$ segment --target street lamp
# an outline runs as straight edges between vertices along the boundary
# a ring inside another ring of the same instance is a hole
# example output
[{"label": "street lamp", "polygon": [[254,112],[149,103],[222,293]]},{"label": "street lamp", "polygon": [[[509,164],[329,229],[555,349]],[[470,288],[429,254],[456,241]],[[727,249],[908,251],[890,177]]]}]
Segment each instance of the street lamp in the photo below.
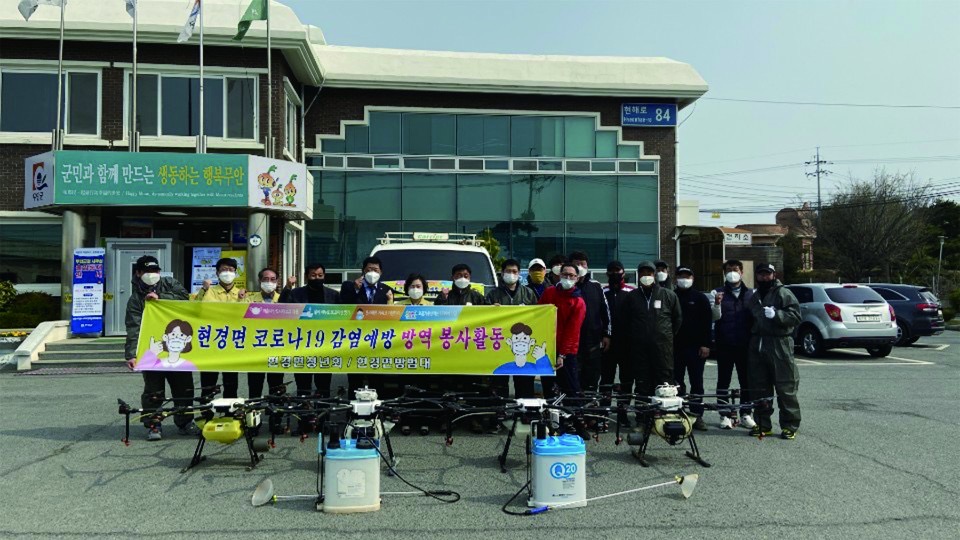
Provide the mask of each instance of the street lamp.
[{"label": "street lamp", "polygon": [[943,248],[946,237],[944,236],[938,236],[939,241],[940,245],[939,250],[938,265],[936,283],[936,291],[938,298],[940,295],[940,280],[942,260]]}]

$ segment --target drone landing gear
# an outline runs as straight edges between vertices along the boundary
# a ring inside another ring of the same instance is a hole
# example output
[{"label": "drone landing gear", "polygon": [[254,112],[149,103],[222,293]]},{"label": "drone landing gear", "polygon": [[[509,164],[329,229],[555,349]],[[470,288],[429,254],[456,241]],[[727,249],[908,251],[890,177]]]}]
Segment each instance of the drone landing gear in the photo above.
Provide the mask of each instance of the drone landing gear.
[{"label": "drone landing gear", "polygon": [[[245,440],[250,462],[246,469],[248,471],[252,470],[263,460],[264,456],[258,452],[258,447],[252,433],[248,430],[244,429],[243,436]],[[189,464],[180,471],[184,473],[206,460],[206,456],[202,456],[206,441],[202,434],[198,438],[198,442],[193,456]],[[267,450],[263,448],[259,450]]]},{"label": "drone landing gear", "polygon": [[387,476],[395,476],[395,468],[398,464],[398,460],[395,455],[392,446],[391,440],[388,433],[385,428],[383,431],[383,440],[385,443],[387,451],[387,457],[389,466],[387,470]]},{"label": "drone landing gear", "polygon": [[685,455],[699,464],[708,469],[711,465],[702,458],[700,454],[698,446],[695,440],[695,437],[691,431],[688,437],[689,442],[692,450],[685,451]]},{"label": "drone landing gear", "polygon": [[517,424],[520,421],[519,416],[514,416],[512,424],[507,436],[503,450],[498,457],[498,462],[500,466],[501,473],[507,473],[506,462],[512,440],[515,435]]},{"label": "drone landing gear", "polygon": [[[641,434],[633,434],[628,437],[628,444],[639,446],[633,453],[642,467],[650,467],[645,454],[653,429],[654,420],[652,418],[645,420]],[[691,449],[685,452],[686,456],[706,468],[711,467],[711,464],[705,461],[700,454],[698,445],[692,432],[687,437]]]}]

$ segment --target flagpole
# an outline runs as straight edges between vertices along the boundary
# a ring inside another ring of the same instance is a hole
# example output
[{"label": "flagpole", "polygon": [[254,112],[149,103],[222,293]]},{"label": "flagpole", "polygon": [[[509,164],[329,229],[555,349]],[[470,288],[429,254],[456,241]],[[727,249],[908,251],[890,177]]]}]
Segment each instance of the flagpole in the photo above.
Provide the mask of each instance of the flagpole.
[{"label": "flagpole", "polygon": [[200,31],[200,70],[199,93],[199,136],[198,153],[206,153],[205,135],[204,100],[204,15],[203,0],[200,0],[198,5],[199,7]]},{"label": "flagpole", "polygon": [[65,6],[65,2],[61,2],[60,7],[60,24],[59,45],[58,68],[57,112],[57,116],[52,147],[53,150],[63,150],[63,133],[61,129],[62,121],[63,78],[63,59],[64,37],[64,23],[65,19],[64,14]]},{"label": "flagpole", "polygon": [[139,147],[137,117],[137,83],[138,73],[137,69],[138,53],[137,47],[138,39],[138,22],[139,0],[133,3],[134,10],[133,15],[133,49],[132,53],[133,57],[132,71],[131,98],[131,117],[130,130],[129,151],[134,152],[139,152]]},{"label": "flagpole", "polygon": [[265,0],[266,11],[267,53],[268,81],[268,110],[267,141],[266,157],[273,158],[275,149],[273,144],[272,117],[273,92],[272,89],[272,59],[270,17],[270,0]]}]

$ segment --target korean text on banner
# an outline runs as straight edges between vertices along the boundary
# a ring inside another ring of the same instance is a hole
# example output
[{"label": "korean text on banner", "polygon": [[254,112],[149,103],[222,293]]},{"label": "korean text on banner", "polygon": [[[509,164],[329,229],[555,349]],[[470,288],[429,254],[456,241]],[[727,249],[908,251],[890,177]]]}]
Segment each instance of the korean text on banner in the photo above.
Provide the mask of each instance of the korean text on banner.
[{"label": "korean text on banner", "polygon": [[75,334],[99,334],[103,329],[104,271],[105,248],[81,248],[74,250],[74,264],[71,321],[71,332]]},{"label": "korean text on banner", "polygon": [[139,339],[137,370],[338,373],[397,374],[522,375],[554,375],[557,308],[548,305],[528,306],[435,306],[203,303],[176,301],[155,301],[146,303]]}]

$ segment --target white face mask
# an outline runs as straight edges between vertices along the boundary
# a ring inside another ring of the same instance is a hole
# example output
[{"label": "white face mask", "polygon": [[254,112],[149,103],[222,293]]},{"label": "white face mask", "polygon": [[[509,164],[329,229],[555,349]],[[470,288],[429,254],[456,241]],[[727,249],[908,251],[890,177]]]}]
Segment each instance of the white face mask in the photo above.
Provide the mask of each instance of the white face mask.
[{"label": "white face mask", "polygon": [[556,265],[551,268],[551,272],[555,275],[559,275],[561,270],[561,266],[560,265]]},{"label": "white face mask", "polygon": [[642,276],[639,278],[639,282],[644,286],[650,286],[654,283],[655,279],[654,276]]},{"label": "white face mask", "polygon": [[168,351],[172,353],[180,353],[185,349],[188,342],[190,341],[191,337],[181,333],[177,327],[176,330],[162,337],[166,343]]},{"label": "white face mask", "polygon": [[422,287],[416,286],[418,287],[410,287],[407,294],[412,300],[417,300],[423,297],[423,291]]},{"label": "white face mask", "polygon": [[233,283],[236,277],[236,273],[234,272],[225,271],[219,273],[218,276],[219,282],[223,284],[229,285]]},{"label": "white face mask", "polygon": [[677,286],[683,289],[687,289],[692,287],[693,282],[693,278],[681,278],[676,280]]},{"label": "white face mask", "polygon": [[461,278],[456,279],[454,282],[457,287],[461,289],[465,289],[469,287],[471,282],[468,278],[461,277]]},{"label": "white face mask", "polygon": [[519,275],[515,273],[503,273],[502,276],[504,282],[509,285],[516,284],[519,279]]},{"label": "white face mask", "polygon": [[586,267],[578,266],[577,268],[578,272],[578,276],[583,277],[587,275],[588,271]]},{"label": "white face mask", "polygon": [[742,277],[740,273],[735,271],[731,271],[726,274],[725,278],[728,283],[734,284],[740,282]]},{"label": "white face mask", "polygon": [[160,281],[161,277],[159,273],[146,273],[141,275],[141,281],[145,284],[149,286],[154,286]]},{"label": "white face mask", "polygon": [[367,283],[371,285],[375,285],[379,280],[381,274],[375,271],[372,271],[365,273],[364,278]]},{"label": "white face mask", "polygon": [[656,272],[656,279],[658,282],[662,282],[668,279],[669,275],[665,272]]},{"label": "white face mask", "polygon": [[576,279],[563,278],[560,280],[560,284],[562,288],[568,290],[572,288],[573,288],[576,283]]},{"label": "white face mask", "polygon": [[277,284],[276,282],[269,282],[263,281],[265,282],[261,282],[261,289],[264,293],[271,294],[276,290]]}]

